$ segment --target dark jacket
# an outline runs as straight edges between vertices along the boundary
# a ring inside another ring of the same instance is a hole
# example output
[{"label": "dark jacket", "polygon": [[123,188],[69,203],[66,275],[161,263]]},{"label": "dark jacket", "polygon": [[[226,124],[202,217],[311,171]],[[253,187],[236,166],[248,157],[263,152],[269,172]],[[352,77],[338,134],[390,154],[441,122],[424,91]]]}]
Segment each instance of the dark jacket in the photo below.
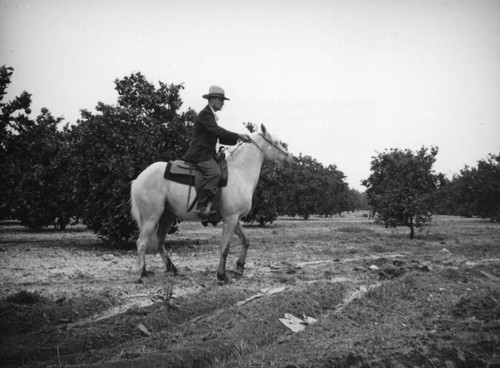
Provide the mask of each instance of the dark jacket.
[{"label": "dark jacket", "polygon": [[238,135],[223,128],[217,125],[214,114],[208,104],[198,115],[195,120],[193,134],[190,146],[184,158],[186,161],[193,162],[207,161],[214,158],[217,141],[218,138],[221,145],[235,145],[238,139]]}]

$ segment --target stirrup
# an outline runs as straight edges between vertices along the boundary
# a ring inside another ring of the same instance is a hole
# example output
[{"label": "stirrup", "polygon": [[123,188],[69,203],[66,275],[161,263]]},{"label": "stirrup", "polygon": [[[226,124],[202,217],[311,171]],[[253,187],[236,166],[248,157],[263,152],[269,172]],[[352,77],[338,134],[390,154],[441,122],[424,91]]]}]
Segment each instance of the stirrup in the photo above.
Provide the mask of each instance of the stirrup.
[{"label": "stirrup", "polygon": [[204,220],[205,220],[212,216],[216,214],[216,210],[212,210],[212,202],[208,202],[206,207],[205,208],[197,209],[194,211]]}]

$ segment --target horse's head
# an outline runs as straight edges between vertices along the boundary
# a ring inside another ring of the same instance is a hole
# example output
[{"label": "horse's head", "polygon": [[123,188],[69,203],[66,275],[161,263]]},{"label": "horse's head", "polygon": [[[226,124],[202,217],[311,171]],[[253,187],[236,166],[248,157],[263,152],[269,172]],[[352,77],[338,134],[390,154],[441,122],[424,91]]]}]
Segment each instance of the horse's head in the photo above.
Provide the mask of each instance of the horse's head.
[{"label": "horse's head", "polygon": [[287,162],[291,164],[292,160],[291,156],[278,140],[274,139],[271,135],[262,123],[260,132],[256,134],[255,139],[256,144],[259,148],[264,154],[265,158],[272,161],[276,163],[283,162]]}]

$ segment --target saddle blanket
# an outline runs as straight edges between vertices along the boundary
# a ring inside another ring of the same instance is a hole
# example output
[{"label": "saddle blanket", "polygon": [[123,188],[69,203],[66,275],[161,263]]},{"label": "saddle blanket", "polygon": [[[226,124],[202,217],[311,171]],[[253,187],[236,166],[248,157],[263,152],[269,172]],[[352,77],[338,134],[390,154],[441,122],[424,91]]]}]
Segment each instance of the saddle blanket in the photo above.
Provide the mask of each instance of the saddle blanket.
[{"label": "saddle blanket", "polygon": [[195,182],[196,174],[201,175],[201,173],[197,167],[193,164],[186,162],[182,160],[176,160],[174,161],[169,161],[164,174],[164,178],[172,181],[192,186],[195,186]]}]

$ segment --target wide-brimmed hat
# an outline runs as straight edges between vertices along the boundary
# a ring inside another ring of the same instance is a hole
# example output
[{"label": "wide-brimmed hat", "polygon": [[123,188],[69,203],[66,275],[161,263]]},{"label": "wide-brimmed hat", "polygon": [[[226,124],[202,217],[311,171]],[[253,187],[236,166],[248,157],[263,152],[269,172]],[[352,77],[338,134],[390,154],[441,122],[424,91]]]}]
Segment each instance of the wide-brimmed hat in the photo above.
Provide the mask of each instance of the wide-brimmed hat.
[{"label": "wide-brimmed hat", "polygon": [[219,97],[223,99],[224,100],[228,100],[230,99],[225,97],[225,92],[221,87],[213,85],[214,86],[210,86],[209,91],[209,93],[202,96],[203,98],[208,99],[212,98],[213,97]]}]

